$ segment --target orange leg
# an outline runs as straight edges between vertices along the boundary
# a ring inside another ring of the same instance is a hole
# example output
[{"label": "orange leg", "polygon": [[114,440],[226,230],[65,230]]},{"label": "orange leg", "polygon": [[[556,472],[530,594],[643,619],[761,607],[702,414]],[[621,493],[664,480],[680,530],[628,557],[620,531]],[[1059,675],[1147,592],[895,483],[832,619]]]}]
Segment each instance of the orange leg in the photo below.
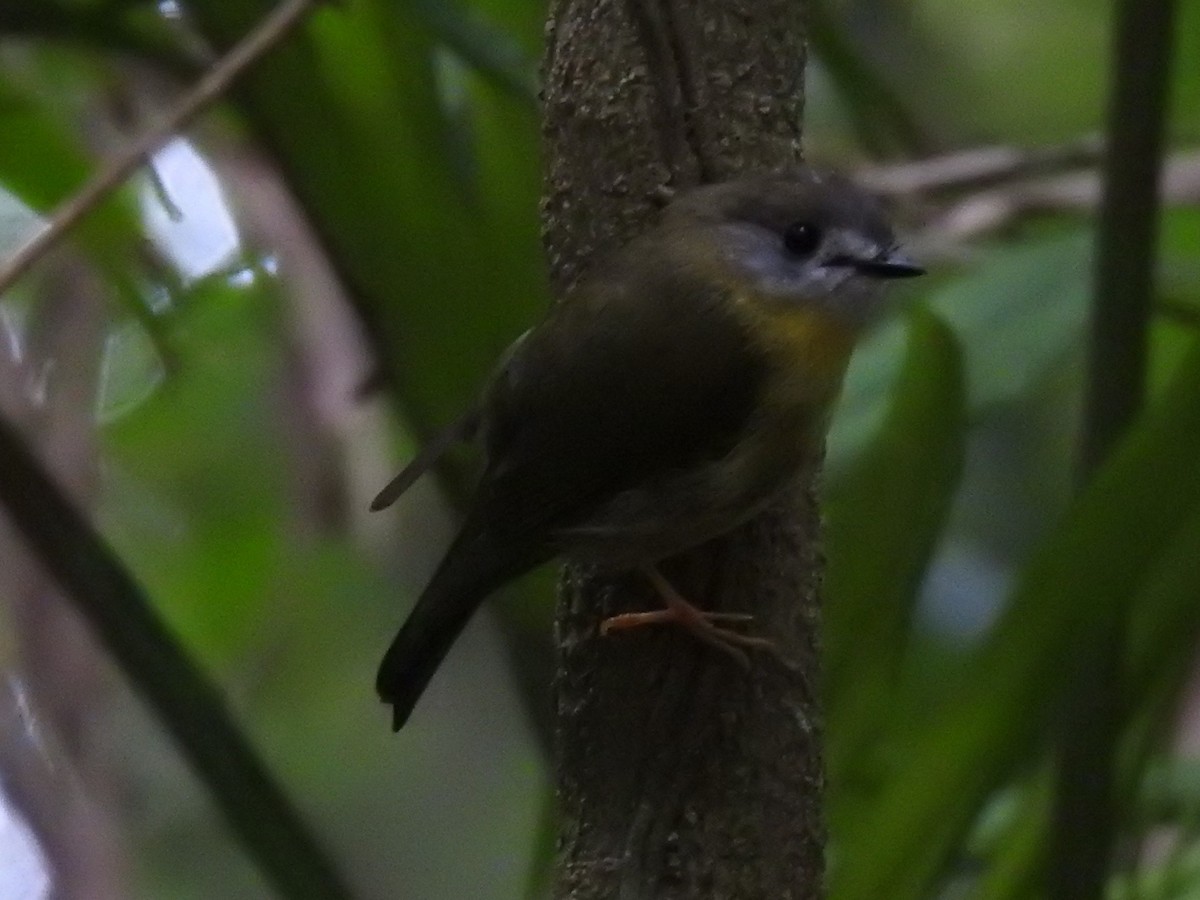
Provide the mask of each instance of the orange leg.
[{"label": "orange leg", "polygon": [[749,667],[749,660],[743,648],[775,650],[773,642],[764,638],[747,636],[720,626],[716,622],[750,622],[754,616],[744,613],[719,613],[700,610],[684,598],[652,564],[641,569],[664,601],[665,609],[643,612],[627,613],[610,617],[601,622],[600,633],[606,635],[613,631],[639,627],[650,624],[676,624],[685,628],[700,640],[727,653],[744,666]]}]

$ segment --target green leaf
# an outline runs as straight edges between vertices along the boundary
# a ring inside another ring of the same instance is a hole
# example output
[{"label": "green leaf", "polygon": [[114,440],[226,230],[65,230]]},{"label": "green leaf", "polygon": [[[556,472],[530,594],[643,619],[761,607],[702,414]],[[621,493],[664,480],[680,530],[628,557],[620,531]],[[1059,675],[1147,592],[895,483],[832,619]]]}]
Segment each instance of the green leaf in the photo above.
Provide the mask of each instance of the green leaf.
[{"label": "green leaf", "polygon": [[[935,723],[898,749],[886,788],[839,848],[831,896],[838,900],[886,897],[895,900],[923,897],[961,840],[988,795],[1031,750],[1074,676],[1073,664],[1091,637],[1090,622],[1112,616],[1127,605],[1178,529],[1200,504],[1200,345],[1194,345],[1167,391],[1135,426],[1023,572],[1010,605]],[[910,711],[897,712],[899,727]]]},{"label": "green leaf", "polygon": [[468,10],[450,0],[408,0],[413,8],[421,17],[426,27],[464,61],[486,79],[512,94],[525,104],[532,106],[537,99],[537,61],[528,56],[511,34],[486,19],[476,10]]},{"label": "green leaf", "polygon": [[[969,418],[974,421],[991,408],[1027,395],[1049,367],[1077,347],[1085,319],[1087,293],[1090,280],[1091,230],[1079,230],[1012,248],[995,250],[968,274],[951,281],[928,298],[929,308],[948,323],[963,347],[966,364]],[[888,389],[898,375],[904,350],[903,322],[891,322],[869,338],[855,354],[829,438],[829,468],[836,473],[864,447],[885,416]]]},{"label": "green leaf", "polygon": [[1175,821],[1184,816],[1194,816],[1200,812],[1200,761],[1193,758],[1158,761],[1145,772],[1139,802],[1145,815],[1154,823]]},{"label": "green leaf", "polygon": [[1037,770],[1013,795],[1003,798],[1008,801],[1007,820],[992,846],[979,855],[988,860],[988,866],[976,886],[974,895],[980,900],[1039,900],[1045,893],[1040,882],[1050,843],[1050,819],[1054,802],[1055,770],[1049,758]]},{"label": "green leaf", "polygon": [[197,281],[186,296],[183,309],[172,320],[179,356],[179,373],[166,387],[104,431],[111,480],[116,486],[105,496],[135,498],[140,502],[115,504],[106,514],[106,523],[122,556],[129,561],[176,631],[209,662],[226,662],[254,637],[255,626],[277,588],[295,544],[287,490],[288,467],[280,464],[280,451],[289,444],[276,394],[266,388],[282,379],[275,286],[265,279],[248,287],[233,286],[222,276]]},{"label": "green leaf", "polygon": [[892,697],[918,589],[940,535],[962,470],[966,427],[962,358],[953,333],[937,316],[919,306],[911,312],[907,356],[891,399],[891,409],[882,428],[851,469],[829,484],[827,508],[826,645],[830,725],[828,731],[831,780],[836,783],[860,749],[874,738]]},{"label": "green leaf", "polygon": [[[0,140],[0,185],[29,207],[43,213],[49,212],[84,183],[95,164],[82,150],[73,136],[33,98],[9,96],[0,103],[0,131],[8,135],[20,135],[20,140]],[[134,312],[144,312],[140,289],[129,262],[142,230],[128,191],[122,191],[97,206],[72,234]],[[26,234],[22,239],[10,234],[8,243],[22,243],[32,235]]]},{"label": "green leaf", "polygon": [[[455,134],[446,117],[433,60],[438,44],[409,4],[362,0],[317,11],[306,28],[262,61],[248,77],[236,99],[255,130],[275,154],[294,191],[316,223],[336,268],[348,283],[391,383],[397,387],[406,412],[422,431],[452,419],[471,398],[500,351],[524,329],[544,301],[536,243],[536,195],[521,194],[525,227],[510,230],[511,205],[491,205],[491,197],[458,180],[452,161],[463,156],[449,144]],[[221,46],[239,38],[271,4],[241,0],[199,0],[191,5],[198,25]],[[532,115],[526,110],[530,137],[534,135]],[[519,171],[536,166],[536,154]]]},{"label": "green leaf", "polygon": [[1131,720],[1121,761],[1121,784],[1124,796],[1132,798],[1140,786],[1147,760],[1159,748],[1177,719],[1179,699],[1194,668],[1197,639],[1200,634],[1200,566],[1196,563],[1200,544],[1200,509],[1196,509],[1167,544],[1130,610],[1122,705]]},{"label": "green leaf", "polygon": [[[13,194],[0,188],[0,258],[5,257],[23,243],[42,224],[39,216]],[[0,178],[0,184],[4,179]]]},{"label": "green leaf", "polygon": [[[1200,606],[1194,600],[1200,593],[1200,567],[1195,564],[1200,543],[1200,509],[1196,509],[1177,531],[1148,574],[1130,605],[1130,626],[1123,706],[1125,719],[1120,784],[1130,810],[1139,791],[1138,818],[1152,825],[1177,818],[1182,809],[1200,809],[1196,767],[1180,763],[1146,769],[1149,758],[1176,719],[1179,695],[1191,671],[1200,624]],[[989,862],[976,890],[981,900],[1025,900],[1036,895],[1049,850],[1054,791],[1054,768],[1045,764],[1013,800],[1007,822],[995,845],[979,854]]]},{"label": "green leaf", "polygon": [[[68,104],[50,103],[35,90],[22,84],[0,82],[0,133],[20,136],[20,140],[0,140],[0,194],[10,194],[23,206],[47,216],[85,183],[97,165],[83,147],[69,113],[60,108]],[[135,203],[136,189],[127,185],[97,205],[72,231],[68,239],[79,246],[124,307],[143,329],[158,356],[169,357],[171,349],[163,334],[162,326],[147,304],[148,291],[142,261],[142,222]],[[34,228],[18,232],[20,225],[44,226],[46,221],[11,215],[11,203],[6,199],[0,212],[8,221],[0,222],[0,254],[13,253],[33,236]],[[34,53],[29,69],[39,75],[50,73],[69,82],[80,79],[88,90],[92,84],[54,54],[46,61]]]}]

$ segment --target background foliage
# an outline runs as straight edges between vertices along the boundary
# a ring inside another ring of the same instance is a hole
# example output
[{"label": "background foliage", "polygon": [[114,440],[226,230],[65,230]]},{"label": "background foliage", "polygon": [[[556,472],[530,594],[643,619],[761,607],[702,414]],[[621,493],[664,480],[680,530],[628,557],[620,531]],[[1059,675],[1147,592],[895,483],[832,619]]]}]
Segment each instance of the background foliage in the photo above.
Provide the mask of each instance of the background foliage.
[{"label": "background foliage", "polygon": [[[500,351],[547,305],[538,241],[536,69],[544,10],[530,0],[349,0],[319,13],[223,104],[89,219],[73,241],[0,299],[0,401],[42,447],[180,637],[223,687],[241,723],[363,896],[539,897],[550,854],[546,732],[551,591],[545,574],[507,595],[468,630],[407,731],[395,738],[371,689],[376,660],[445,545],[469,458],[382,516],[364,513],[371,496],[428,431],[460,410]],[[933,270],[857,355],[829,445],[827,683],[833,897],[1041,896],[1053,789],[1053,731],[1099,618],[1124,620],[1119,711],[1123,850],[1111,884],[1113,897],[1185,897],[1200,891],[1200,819],[1194,662],[1200,618],[1200,368],[1200,1],[1181,2],[1171,91],[1170,150],[1178,172],[1162,212],[1148,410],[1109,463],[1081,493],[1074,486],[1097,178],[1095,149],[1109,81],[1109,6],[1090,0],[852,0],[811,2],[812,42],[806,134],[808,159],[852,172],[889,195],[914,252]],[[6,673],[0,763],[10,807],[0,837],[19,857],[17,815],[32,824],[51,863],[112,885],[113,896],[250,897],[268,893],[175,752],[5,533],[0,538],[0,662]],[[0,254],[17,246],[49,211],[270,6],[257,0],[8,0],[0,8]],[[1012,148],[1020,165],[981,177],[905,189],[898,163],[980,146]],[[78,819],[84,839],[55,841]]]}]

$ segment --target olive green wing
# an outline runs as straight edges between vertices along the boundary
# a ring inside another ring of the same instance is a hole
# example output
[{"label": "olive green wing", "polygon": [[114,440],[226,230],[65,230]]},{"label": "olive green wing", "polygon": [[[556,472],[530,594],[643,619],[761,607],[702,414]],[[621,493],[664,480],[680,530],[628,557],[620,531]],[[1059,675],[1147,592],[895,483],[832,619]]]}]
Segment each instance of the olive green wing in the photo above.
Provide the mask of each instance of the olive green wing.
[{"label": "olive green wing", "polygon": [[766,373],[766,362],[728,294],[663,272],[643,279],[637,296],[622,289],[624,282],[598,283],[564,303],[547,321],[527,335],[499,372],[486,401],[485,430],[488,463],[476,499],[473,518],[516,537],[543,534],[580,524],[601,504],[621,492],[729,453],[755,412]]},{"label": "olive green wing", "polygon": [[699,286],[664,278],[641,280],[642,296],[628,296],[616,285],[593,284],[518,342],[498,371],[482,407],[488,462],[462,529],[384,658],[377,680],[380,696],[394,706],[394,727],[400,728],[449,648],[483,598],[497,586],[556,554],[552,535],[584,523],[597,507],[621,492],[720,456],[731,450],[755,413],[766,372],[765,364],[726,296]]}]

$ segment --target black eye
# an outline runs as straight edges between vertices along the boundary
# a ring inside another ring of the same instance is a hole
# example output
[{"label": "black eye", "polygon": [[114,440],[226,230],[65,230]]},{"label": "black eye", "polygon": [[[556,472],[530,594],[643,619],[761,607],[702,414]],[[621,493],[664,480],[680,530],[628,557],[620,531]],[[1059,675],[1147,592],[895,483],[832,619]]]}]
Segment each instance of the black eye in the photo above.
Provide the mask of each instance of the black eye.
[{"label": "black eye", "polygon": [[822,238],[822,232],[819,226],[808,222],[799,221],[789,224],[783,233],[784,246],[790,254],[803,258],[810,256],[818,247]]}]

